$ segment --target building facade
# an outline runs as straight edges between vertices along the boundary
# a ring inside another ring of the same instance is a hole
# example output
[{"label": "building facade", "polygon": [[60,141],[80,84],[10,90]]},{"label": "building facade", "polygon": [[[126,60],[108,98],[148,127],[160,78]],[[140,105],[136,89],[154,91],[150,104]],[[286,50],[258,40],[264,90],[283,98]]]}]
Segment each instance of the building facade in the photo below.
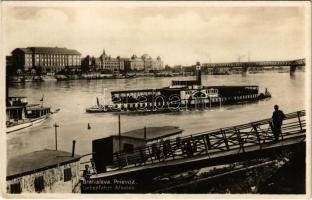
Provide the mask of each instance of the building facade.
[{"label": "building facade", "polygon": [[128,59],[125,63],[126,69],[128,69],[130,71],[144,71],[144,62],[140,57],[139,59],[136,55],[132,55],[130,59]]},{"label": "building facade", "polygon": [[79,166],[80,156],[76,155],[72,155],[72,153],[62,151],[50,150],[44,150],[33,152],[13,158],[8,160],[6,181],[7,183],[7,194],[32,193],[73,193],[80,191],[80,170]]},{"label": "building facade", "polygon": [[103,71],[114,73],[117,72],[123,72],[125,69],[125,60],[124,58],[120,58],[119,56],[115,58],[111,58],[113,57],[107,55],[104,49],[103,52],[99,58],[100,62],[100,69]]},{"label": "building facade", "polygon": [[25,72],[29,71],[33,68],[40,71],[44,73],[55,73],[60,71],[66,68],[79,68],[81,65],[81,54],[76,50],[64,48],[52,47],[29,47],[25,48],[17,48],[12,51],[12,59],[13,71],[20,69]]},{"label": "building facade", "polygon": [[132,71],[143,71],[145,72],[158,71],[162,69],[163,69],[163,62],[159,56],[155,59],[154,59],[150,56],[148,54],[144,54],[140,57],[135,56],[137,55],[133,55],[125,64],[126,68]]},{"label": "building facade", "polygon": [[163,68],[163,62],[159,56],[158,56],[154,62],[153,65],[153,70],[162,70]]}]

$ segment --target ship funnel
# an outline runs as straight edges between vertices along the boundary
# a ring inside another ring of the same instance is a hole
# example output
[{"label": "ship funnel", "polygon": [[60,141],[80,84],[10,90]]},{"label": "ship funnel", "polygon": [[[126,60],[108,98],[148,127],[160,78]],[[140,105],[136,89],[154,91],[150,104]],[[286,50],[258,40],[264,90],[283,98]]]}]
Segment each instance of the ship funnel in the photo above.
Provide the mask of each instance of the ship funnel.
[{"label": "ship funnel", "polygon": [[199,87],[200,86],[202,85],[201,78],[201,67],[200,62],[197,62],[196,65],[196,83]]}]

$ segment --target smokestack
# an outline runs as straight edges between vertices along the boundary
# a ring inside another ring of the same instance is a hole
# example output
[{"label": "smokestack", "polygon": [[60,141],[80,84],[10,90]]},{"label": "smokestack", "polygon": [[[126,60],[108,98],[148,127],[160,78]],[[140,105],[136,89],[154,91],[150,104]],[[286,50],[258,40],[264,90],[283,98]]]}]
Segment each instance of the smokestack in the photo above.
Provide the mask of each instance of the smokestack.
[{"label": "smokestack", "polygon": [[146,127],[144,127],[144,138],[146,141]]},{"label": "smokestack", "polygon": [[196,65],[196,83],[199,87],[200,86],[202,85],[201,78],[201,67],[200,62],[197,62]]},{"label": "smokestack", "polygon": [[76,141],[74,140],[71,142],[73,143],[72,150],[72,157],[74,157],[75,151],[75,145]]}]

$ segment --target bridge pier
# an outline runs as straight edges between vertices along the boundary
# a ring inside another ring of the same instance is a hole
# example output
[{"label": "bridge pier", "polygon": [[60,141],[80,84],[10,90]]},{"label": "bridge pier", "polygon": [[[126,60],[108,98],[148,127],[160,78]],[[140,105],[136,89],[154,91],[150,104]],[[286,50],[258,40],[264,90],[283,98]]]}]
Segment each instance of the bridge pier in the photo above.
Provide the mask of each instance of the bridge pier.
[{"label": "bridge pier", "polygon": [[242,69],[242,75],[245,76],[247,75],[248,71],[248,67],[247,66],[243,66]]},{"label": "bridge pier", "polygon": [[293,76],[295,72],[298,65],[290,65],[290,75]]}]

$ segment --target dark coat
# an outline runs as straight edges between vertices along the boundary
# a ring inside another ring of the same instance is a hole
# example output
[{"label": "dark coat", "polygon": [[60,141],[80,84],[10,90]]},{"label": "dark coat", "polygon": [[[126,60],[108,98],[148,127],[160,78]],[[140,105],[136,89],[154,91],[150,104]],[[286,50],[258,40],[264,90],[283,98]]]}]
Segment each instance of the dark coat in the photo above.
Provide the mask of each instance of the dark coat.
[{"label": "dark coat", "polygon": [[274,111],[272,117],[273,122],[274,126],[281,126],[282,124],[282,122],[285,118],[286,117],[284,113],[282,112],[284,111],[278,110],[276,111]]}]

